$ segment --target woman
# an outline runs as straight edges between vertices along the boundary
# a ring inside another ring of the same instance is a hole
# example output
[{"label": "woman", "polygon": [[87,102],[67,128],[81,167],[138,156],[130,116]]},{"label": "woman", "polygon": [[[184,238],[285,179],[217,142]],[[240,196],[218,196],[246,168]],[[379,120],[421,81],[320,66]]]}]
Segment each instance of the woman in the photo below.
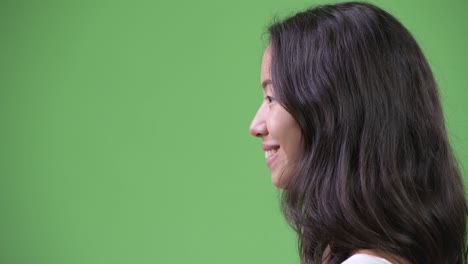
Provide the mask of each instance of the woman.
[{"label": "woman", "polygon": [[269,27],[270,42],[263,55],[261,77],[264,99],[250,126],[251,135],[261,138],[273,184],[283,189],[282,208],[285,216],[298,235],[301,263],[361,263],[461,264],[467,262],[466,232],[467,208],[461,177],[448,140],[436,85],[432,72],[418,45],[408,31],[390,14],[368,3],[349,2],[316,7],[275,23]]}]

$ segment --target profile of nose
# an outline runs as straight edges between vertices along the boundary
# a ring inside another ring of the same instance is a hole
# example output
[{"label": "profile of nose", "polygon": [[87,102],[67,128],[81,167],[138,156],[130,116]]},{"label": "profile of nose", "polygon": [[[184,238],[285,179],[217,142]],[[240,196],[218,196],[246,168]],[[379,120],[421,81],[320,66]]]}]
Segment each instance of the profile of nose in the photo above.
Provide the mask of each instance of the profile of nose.
[{"label": "profile of nose", "polygon": [[268,134],[268,132],[265,120],[262,111],[261,113],[261,109],[259,109],[256,114],[251,123],[249,127],[249,130],[250,134],[256,137],[262,137]]}]

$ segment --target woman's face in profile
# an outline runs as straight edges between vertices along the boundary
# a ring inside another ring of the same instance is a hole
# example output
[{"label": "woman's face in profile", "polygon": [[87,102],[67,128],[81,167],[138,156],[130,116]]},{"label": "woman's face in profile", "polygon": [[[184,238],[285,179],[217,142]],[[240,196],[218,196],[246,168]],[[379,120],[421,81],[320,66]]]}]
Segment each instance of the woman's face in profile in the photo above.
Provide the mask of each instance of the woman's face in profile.
[{"label": "woman's face in profile", "polygon": [[251,134],[262,139],[262,148],[265,152],[266,162],[271,171],[271,180],[274,185],[280,188],[285,188],[290,177],[291,172],[287,170],[287,165],[291,165],[299,152],[301,140],[301,135],[300,128],[295,120],[276,99],[272,88],[270,71],[271,57],[271,47],[267,46],[263,56],[261,70],[261,82],[263,90],[263,94],[264,98],[249,128]]}]

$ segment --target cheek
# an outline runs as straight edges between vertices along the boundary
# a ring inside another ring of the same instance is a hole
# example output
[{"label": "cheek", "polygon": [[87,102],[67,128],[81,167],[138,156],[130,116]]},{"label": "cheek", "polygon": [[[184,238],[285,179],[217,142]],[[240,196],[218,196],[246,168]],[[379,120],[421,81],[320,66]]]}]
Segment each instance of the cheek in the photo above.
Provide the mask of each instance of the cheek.
[{"label": "cheek", "polygon": [[270,112],[267,122],[268,130],[274,140],[281,146],[288,156],[292,154],[297,152],[300,147],[301,137],[300,127],[292,116],[283,108],[279,107]]},{"label": "cheek", "polygon": [[271,108],[267,118],[266,119],[266,124],[268,131],[268,132],[274,141],[280,145],[286,143],[284,142],[285,134],[287,134],[287,126],[285,126],[284,122],[284,118],[281,112],[276,109],[272,109]]},{"label": "cheek", "polygon": [[288,157],[288,159],[296,159],[301,147],[301,141],[302,135],[298,126],[295,126],[290,129],[286,139],[285,147],[285,151]]},{"label": "cheek", "polygon": [[293,117],[288,113],[284,116],[282,124],[284,133],[283,134],[284,152],[285,150],[288,160],[296,159],[296,156],[299,152],[301,145],[302,134],[299,126]]}]

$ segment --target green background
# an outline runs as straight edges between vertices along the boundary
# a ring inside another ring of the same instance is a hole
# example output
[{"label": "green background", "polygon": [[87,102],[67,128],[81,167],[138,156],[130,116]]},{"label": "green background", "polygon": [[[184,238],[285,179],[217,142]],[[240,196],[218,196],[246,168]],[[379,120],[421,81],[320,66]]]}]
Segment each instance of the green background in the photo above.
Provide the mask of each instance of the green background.
[{"label": "green background", "polygon": [[[0,263],[16,264],[129,263],[298,263],[295,235],[286,224],[279,210],[279,192],[271,183],[259,140],[249,136],[248,125],[262,99],[259,81],[261,56],[266,43],[265,29],[274,16],[284,16],[324,1],[261,0],[217,1],[0,1],[0,115],[1,125],[0,158]],[[466,182],[468,163],[468,122],[466,100],[468,96],[468,21],[466,17],[468,1],[393,0],[389,1],[371,1],[392,13],[410,29],[426,54],[439,84],[450,138]]]}]

